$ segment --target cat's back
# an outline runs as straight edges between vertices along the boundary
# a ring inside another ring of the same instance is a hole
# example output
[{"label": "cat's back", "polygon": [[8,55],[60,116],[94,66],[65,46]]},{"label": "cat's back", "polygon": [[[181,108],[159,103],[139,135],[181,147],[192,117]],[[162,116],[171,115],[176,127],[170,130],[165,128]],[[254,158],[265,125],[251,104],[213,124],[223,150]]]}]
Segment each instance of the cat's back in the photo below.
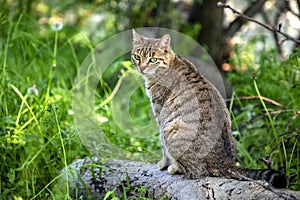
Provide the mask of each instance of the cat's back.
[{"label": "cat's back", "polygon": [[[158,119],[160,126],[160,132],[164,134],[163,139],[166,144],[173,155],[178,155],[177,157],[184,166],[186,170],[186,174],[191,177],[197,177],[210,174],[222,173],[218,171],[224,164],[229,166],[233,163],[235,155],[235,142],[231,135],[231,129],[230,116],[222,96],[209,80],[200,74],[196,67],[186,59],[176,55],[174,61],[170,67],[173,75],[170,76],[174,84],[170,93],[166,98]],[[209,173],[206,168],[211,170]],[[202,161],[203,165],[199,165]],[[214,169],[218,170],[215,173]]]},{"label": "cat's back", "polygon": [[[166,97],[163,107],[163,112],[161,114],[161,120],[168,118],[167,123],[177,118],[185,122],[198,124],[198,129],[205,129],[213,120],[219,117],[221,121],[230,119],[225,103],[221,95],[211,82],[204,77],[190,61],[176,54],[174,61],[171,64],[168,76],[165,76],[166,82],[172,83],[169,94]],[[169,117],[163,115],[171,115]]]},{"label": "cat's back", "polygon": [[181,172],[192,178],[197,178],[207,175],[219,175],[224,174],[223,169],[234,164],[234,152],[235,144],[230,132],[230,117],[224,101],[216,88],[206,79],[202,76],[194,65],[186,59],[174,53],[170,46],[170,35],[164,35],[160,39],[148,38],[142,36],[133,31],[133,41],[132,60],[137,67],[137,70],[144,76],[147,94],[151,100],[151,105],[159,125],[160,136],[163,152],[163,159],[157,164],[160,169],[167,167],[170,174],[177,172]]}]

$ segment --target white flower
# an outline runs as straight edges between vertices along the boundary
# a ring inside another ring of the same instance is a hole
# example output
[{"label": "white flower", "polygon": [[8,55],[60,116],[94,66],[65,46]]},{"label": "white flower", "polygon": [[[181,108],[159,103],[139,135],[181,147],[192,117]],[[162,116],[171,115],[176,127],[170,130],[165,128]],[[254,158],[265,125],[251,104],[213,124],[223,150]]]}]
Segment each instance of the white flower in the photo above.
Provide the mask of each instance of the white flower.
[{"label": "white flower", "polygon": [[35,83],[33,86],[28,88],[27,90],[27,94],[30,96],[34,96],[32,95],[38,96],[39,94],[38,88],[37,90]]},{"label": "white flower", "polygon": [[53,17],[51,17],[49,21],[50,27],[51,25],[52,30],[57,31],[63,30],[62,29],[64,24],[63,23],[63,18],[55,16]]},{"label": "white flower", "polygon": [[51,24],[51,28],[55,31],[60,31],[63,27],[63,22],[61,21],[59,21],[53,24]]}]

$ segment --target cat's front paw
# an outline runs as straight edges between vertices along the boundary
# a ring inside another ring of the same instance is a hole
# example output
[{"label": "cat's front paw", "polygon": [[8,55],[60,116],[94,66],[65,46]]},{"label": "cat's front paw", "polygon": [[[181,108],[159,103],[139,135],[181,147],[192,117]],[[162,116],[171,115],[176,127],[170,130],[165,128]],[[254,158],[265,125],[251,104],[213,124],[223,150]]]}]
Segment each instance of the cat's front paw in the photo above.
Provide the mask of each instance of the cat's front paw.
[{"label": "cat's front paw", "polygon": [[168,169],[168,173],[173,175],[174,174],[178,173],[182,173],[181,169],[177,166],[179,165],[173,164],[169,166]]},{"label": "cat's front paw", "polygon": [[157,164],[158,168],[161,170],[165,169],[167,166],[167,162],[163,160],[160,160]]}]

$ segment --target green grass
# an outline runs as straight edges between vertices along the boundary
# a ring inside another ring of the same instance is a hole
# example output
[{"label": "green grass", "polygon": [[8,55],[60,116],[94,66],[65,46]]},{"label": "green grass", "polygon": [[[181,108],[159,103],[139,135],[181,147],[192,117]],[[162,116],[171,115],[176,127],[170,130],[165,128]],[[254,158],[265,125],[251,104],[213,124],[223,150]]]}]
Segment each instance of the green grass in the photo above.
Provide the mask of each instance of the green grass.
[{"label": "green grass", "polygon": [[[0,199],[43,199],[47,198],[54,199],[69,199],[68,177],[66,173],[60,174],[61,170],[77,158],[91,156],[90,152],[84,147],[78,135],[73,119],[72,102],[73,86],[77,71],[82,61],[95,46],[77,26],[71,27],[65,26],[61,31],[52,30],[49,24],[40,24],[38,20],[39,16],[31,15],[24,13],[8,16],[5,10],[0,16],[0,27],[3,31],[0,37],[0,48],[4,50],[0,52],[0,111],[1,115],[0,130],[1,153],[0,160],[2,164],[0,171]],[[111,112],[111,100],[113,89],[118,80],[117,75],[121,69],[128,71],[133,66],[123,65],[124,58],[114,63],[113,71],[107,71],[104,77],[105,81],[101,82],[97,96],[98,114],[107,121],[99,127],[113,143],[127,151],[137,153],[142,151],[148,153],[159,148],[158,137],[148,139],[134,138],[123,133],[114,122]],[[139,89],[132,98],[131,112],[136,122],[142,125],[147,124],[149,104],[148,100],[144,98],[144,89]],[[144,112],[140,108],[137,113],[132,108],[145,106]],[[66,180],[62,187],[61,186],[60,179]],[[112,34],[108,29],[108,35]],[[111,82],[112,78],[116,81]]]},{"label": "green grass", "polygon": [[[228,80],[235,88],[231,101],[230,107],[233,123],[233,128],[239,141],[238,146],[238,161],[241,166],[252,168],[266,168],[265,164],[258,160],[261,158],[269,158],[273,168],[283,171],[289,176],[296,176],[290,183],[290,188],[296,190],[300,189],[299,171],[300,167],[300,159],[299,161],[300,147],[299,143],[300,101],[299,78],[300,67],[299,63],[300,59],[300,51],[291,54],[286,60],[280,60],[276,52],[272,50],[263,50],[256,55],[256,60],[247,65],[241,58],[240,54],[251,54],[247,48],[240,47],[235,58],[230,62],[236,67],[234,72],[228,74]],[[239,68],[240,63],[245,63],[243,69]],[[244,97],[252,97],[248,99]]]},{"label": "green grass", "polygon": [[[54,198],[51,190],[60,176],[60,171],[76,158],[90,155],[81,143],[74,126],[71,113],[72,91],[72,84],[81,59],[89,52],[87,47],[81,47],[70,39],[59,38],[61,32],[53,31],[48,27],[47,34],[42,34],[40,26],[34,18],[23,13],[12,18],[4,15],[0,17],[0,24],[2,32],[0,42],[2,50],[0,54],[1,78],[0,88],[1,114],[0,138],[1,144],[1,180],[0,195],[1,199],[23,197],[21,198],[29,199],[35,196],[43,199],[48,196]],[[81,49],[82,55],[77,55],[75,51]]]}]

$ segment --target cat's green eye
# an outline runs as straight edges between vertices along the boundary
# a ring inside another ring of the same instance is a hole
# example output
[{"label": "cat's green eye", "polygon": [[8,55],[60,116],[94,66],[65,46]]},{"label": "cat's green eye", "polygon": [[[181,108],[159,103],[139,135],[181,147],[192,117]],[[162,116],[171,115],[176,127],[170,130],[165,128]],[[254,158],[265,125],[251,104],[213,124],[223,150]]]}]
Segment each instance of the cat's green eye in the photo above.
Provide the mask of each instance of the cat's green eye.
[{"label": "cat's green eye", "polygon": [[133,56],[135,60],[141,61],[140,60],[140,56],[135,54]]},{"label": "cat's green eye", "polygon": [[151,57],[153,58],[150,58],[149,62],[154,63],[157,61],[157,58]]}]

